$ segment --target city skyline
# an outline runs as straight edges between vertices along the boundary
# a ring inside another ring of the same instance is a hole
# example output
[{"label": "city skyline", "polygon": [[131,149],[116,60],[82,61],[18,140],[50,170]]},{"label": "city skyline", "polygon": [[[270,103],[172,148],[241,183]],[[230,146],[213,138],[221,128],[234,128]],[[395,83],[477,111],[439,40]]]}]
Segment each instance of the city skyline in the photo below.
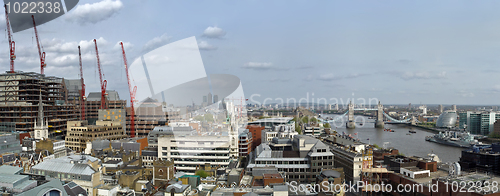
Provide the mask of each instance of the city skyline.
[{"label": "city skyline", "polygon": [[[256,94],[261,95],[261,102],[266,98],[302,98],[308,93],[315,93],[316,97],[333,98],[376,98],[385,104],[419,104],[498,105],[497,97],[500,93],[500,86],[494,82],[495,74],[499,73],[497,53],[499,40],[497,23],[500,17],[495,8],[500,7],[500,2],[434,1],[405,2],[393,1],[389,3],[352,1],[348,2],[294,2],[286,1],[266,2],[260,1],[222,2],[170,2],[104,0],[82,2],[68,13],[37,28],[47,56],[45,74],[70,79],[78,79],[78,45],[82,46],[82,54],[87,92],[99,92],[99,86],[92,40],[97,39],[104,75],[108,82],[108,89],[117,90],[123,98],[128,99],[128,91],[119,42],[123,40],[129,63],[142,54],[160,46],[190,37],[195,36],[207,74],[231,74],[240,78],[247,99]],[[17,44],[15,70],[40,73],[37,50],[33,40],[33,28],[12,35]],[[0,53],[1,70],[8,71],[8,40],[4,38]],[[5,19],[0,16],[0,28],[5,29]],[[131,26],[127,21],[145,21]]]}]

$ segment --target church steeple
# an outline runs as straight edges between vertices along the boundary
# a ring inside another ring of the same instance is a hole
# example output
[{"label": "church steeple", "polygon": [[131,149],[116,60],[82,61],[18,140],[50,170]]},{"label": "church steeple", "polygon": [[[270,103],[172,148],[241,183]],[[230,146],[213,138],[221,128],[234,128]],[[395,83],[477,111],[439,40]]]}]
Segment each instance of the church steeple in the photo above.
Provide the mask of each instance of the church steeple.
[{"label": "church steeple", "polygon": [[38,106],[39,104],[38,113],[38,122],[37,126],[42,127],[43,125],[43,105],[41,91],[40,89],[39,99],[39,103]]},{"label": "church steeple", "polygon": [[44,124],[43,105],[42,98],[42,94],[40,89],[39,101],[38,108],[38,117],[39,118],[35,119],[34,129],[35,135],[35,139],[39,139],[48,138],[48,121],[45,121],[45,126]]}]

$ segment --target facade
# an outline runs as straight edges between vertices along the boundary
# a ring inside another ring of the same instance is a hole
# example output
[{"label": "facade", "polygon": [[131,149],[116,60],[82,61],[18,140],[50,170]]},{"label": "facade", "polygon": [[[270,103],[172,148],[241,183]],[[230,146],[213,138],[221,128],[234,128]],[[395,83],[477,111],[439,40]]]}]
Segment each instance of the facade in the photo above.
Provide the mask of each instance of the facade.
[{"label": "facade", "polygon": [[158,146],[158,139],[163,136],[167,136],[186,135],[198,135],[197,131],[192,128],[191,126],[187,127],[182,127],[162,126],[157,126],[150,132],[149,132],[147,136],[148,140],[148,145],[154,147]]},{"label": "facade", "polygon": [[252,145],[253,141],[252,134],[248,129],[244,129],[239,135],[238,137],[239,139],[238,146],[239,144],[239,157],[244,157],[248,155],[252,150]]},{"label": "facade", "polygon": [[247,125],[246,127],[252,135],[253,142],[252,143],[252,150],[253,150],[262,143],[262,139],[263,131],[265,127],[264,126],[254,125]]},{"label": "facade", "polygon": [[500,112],[498,115],[494,112],[476,112],[466,111],[468,112],[463,112],[459,114],[459,125],[461,129],[465,129],[472,134],[477,134],[488,135],[492,132],[494,131],[494,124],[496,120],[500,119]]},{"label": "facade", "polygon": [[49,178],[59,179],[65,181],[71,181],[77,184],[83,188],[87,191],[88,195],[95,195],[93,191],[103,184],[102,175],[102,171],[100,171],[101,163],[99,159],[92,157],[88,155],[74,155],[57,158],[46,160],[32,167],[31,173],[39,175],[44,175]]},{"label": "facade", "polygon": [[329,143],[332,151],[335,156],[335,162],[334,166],[337,168],[342,167],[344,168],[345,177],[346,181],[356,182],[360,180],[361,171],[365,168],[371,168],[373,164],[373,152],[368,149],[366,144],[359,143],[350,138],[346,136],[335,135],[324,140]]},{"label": "facade", "polygon": [[[92,124],[99,119],[99,110],[102,109],[101,106],[101,92],[90,92],[87,97],[86,101],[85,102],[85,112],[86,118],[89,122],[89,124]],[[119,109],[124,110],[126,107],[126,100],[120,100],[119,93],[113,90],[106,90],[105,101],[105,106],[109,109]],[[77,107],[80,108],[80,106]]]},{"label": "facade", "polygon": [[44,116],[48,119],[49,129],[49,135],[53,133],[58,134],[65,131],[66,121],[71,120],[76,120],[79,111],[76,106],[67,102],[67,92],[64,79],[56,77],[44,75],[32,72],[18,72],[12,73],[8,72],[0,75],[0,116],[2,116],[0,122],[4,122],[15,123],[15,131],[34,132],[35,122],[39,115],[39,104],[40,92],[42,99]]},{"label": "facade", "polygon": [[[153,130],[158,126],[167,126],[170,120],[178,120],[180,115],[180,111],[165,110],[163,104],[152,99],[147,99],[135,105],[135,134],[140,137],[148,135],[149,132]],[[127,107],[126,125],[127,135],[130,135],[130,130],[131,122],[130,113],[131,115],[130,107]]]},{"label": "facade", "polygon": [[229,136],[203,136],[191,135],[179,136],[167,135],[158,138],[158,158],[175,162],[176,171],[180,172],[184,172],[187,174],[194,174],[197,166],[208,163],[212,165],[219,165],[222,167],[228,167],[230,160],[230,151]]},{"label": "facade", "polygon": [[436,125],[436,127],[443,128],[448,128],[455,127],[458,117],[458,116],[455,111],[449,110],[448,111],[442,112],[441,113],[441,114],[437,120]]},{"label": "facade", "polygon": [[463,150],[459,162],[462,169],[468,171],[480,171],[484,172],[493,173],[500,176],[500,143],[495,143],[497,144],[492,144],[492,148],[483,149],[475,148]]},{"label": "facade", "polygon": [[124,109],[100,109],[102,110],[98,110],[98,121],[115,121],[119,122],[122,126],[123,131],[124,129],[124,134],[128,134],[125,132],[126,128],[126,110]]},{"label": "facade", "polygon": [[[309,182],[314,182],[318,174],[324,169],[333,169],[334,156],[329,147],[319,140],[309,136],[297,135],[293,139],[289,139],[291,144],[291,149],[285,149],[273,150],[271,146],[266,144],[262,144],[256,148],[247,167],[247,172],[253,172],[253,168],[260,168],[270,166],[275,166],[279,172],[283,172],[285,175],[286,181]],[[275,146],[272,142],[271,145]],[[277,139],[272,141],[278,141]]]},{"label": "facade", "polygon": [[65,139],[66,143],[66,146],[75,151],[79,152],[83,152],[85,149],[88,141],[92,141],[98,139],[117,140],[122,139],[127,137],[122,133],[124,133],[122,125],[118,122],[114,121],[96,121],[97,125],[82,125],[82,121],[68,121],[68,129],[67,134]]},{"label": "facade", "polygon": [[60,140],[42,139],[44,140],[40,140],[36,141],[36,149],[38,150],[45,151],[45,150],[49,152],[53,157],[53,158],[57,158],[66,156],[67,154],[64,140]]},{"label": "facade", "polygon": [[279,118],[266,118],[258,120],[252,122],[248,122],[248,125],[255,125],[264,126],[266,130],[272,130],[276,127],[274,126],[289,124],[293,124],[294,126],[294,122],[292,117],[281,117]]},{"label": "facade", "polygon": [[0,133],[0,141],[4,141],[2,142],[0,142],[0,154],[9,153],[18,153],[22,151],[22,146],[21,148],[20,142],[16,137],[16,135],[12,134],[4,134]]}]

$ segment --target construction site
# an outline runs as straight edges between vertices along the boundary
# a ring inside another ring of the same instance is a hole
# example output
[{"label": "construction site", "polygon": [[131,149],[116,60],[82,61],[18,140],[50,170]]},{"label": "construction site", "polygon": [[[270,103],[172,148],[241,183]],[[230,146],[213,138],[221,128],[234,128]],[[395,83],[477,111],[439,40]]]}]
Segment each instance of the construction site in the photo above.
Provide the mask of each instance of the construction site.
[{"label": "construction site", "polygon": [[66,120],[77,120],[78,111],[75,105],[67,103],[68,92],[63,79],[58,77],[48,76],[31,72],[27,73],[18,71],[13,73],[8,72],[0,75],[0,110],[1,122],[8,122],[15,123],[15,130],[29,132],[33,131],[35,121],[38,115],[39,97],[41,93],[43,106],[44,115],[47,119],[49,123],[49,131],[52,133],[60,133],[66,130]]},{"label": "construction site", "polygon": [[[107,83],[102,72],[97,42],[94,38],[96,60],[99,74],[100,92],[91,92],[86,96],[83,72],[82,56],[80,46],[78,46],[79,60],[79,79],[66,79],[59,77],[45,75],[43,70],[46,66],[45,53],[39,38],[34,16],[32,14],[33,27],[40,63],[40,73],[18,71],[14,69],[15,51],[15,44],[11,32],[7,10],[5,13],[9,45],[10,70],[0,75],[0,123],[0,132],[24,132],[33,133],[36,120],[41,110],[44,121],[48,123],[48,138],[65,138],[67,130],[67,121],[73,121],[78,120],[85,121],[89,124],[94,124],[98,121],[119,121],[122,125],[125,133],[131,137],[138,135],[146,135],[157,126],[162,126],[168,124],[168,119],[179,114],[163,111],[161,104],[144,104],[138,108],[134,108],[136,86],[132,86],[129,78],[127,61],[123,44],[120,42],[130,96],[130,106],[127,108],[127,101],[120,99],[117,91],[106,89]],[[38,108],[41,102],[42,107]]]}]

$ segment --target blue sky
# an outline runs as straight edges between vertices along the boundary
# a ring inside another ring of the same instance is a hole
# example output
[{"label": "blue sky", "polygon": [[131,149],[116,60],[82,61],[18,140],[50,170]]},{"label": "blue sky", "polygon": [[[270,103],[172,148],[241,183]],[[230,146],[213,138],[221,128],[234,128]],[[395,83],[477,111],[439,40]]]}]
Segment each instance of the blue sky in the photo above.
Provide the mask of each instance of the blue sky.
[{"label": "blue sky", "polygon": [[[48,59],[45,74],[77,79],[79,70],[77,44],[82,45],[87,92],[98,91],[98,80],[92,39],[97,38],[105,75],[108,82],[108,89],[118,89],[122,98],[128,98],[127,85],[119,48],[117,42],[124,41],[129,63],[147,48],[152,48],[196,35],[207,74],[231,74],[240,78],[247,98],[254,94],[260,94],[261,101],[265,98],[305,98],[307,94],[315,93],[315,98],[376,98],[386,104],[493,104],[498,105],[500,92],[499,74],[500,52],[500,1],[264,1],[133,1],[105,0],[101,1],[80,1],[79,6],[59,18],[37,27]],[[33,39],[33,29],[13,34],[17,45],[16,70],[39,72],[36,45]],[[1,69],[8,70],[8,48],[6,36],[1,40],[0,55]],[[5,20],[1,19],[0,28],[5,29]]]}]

